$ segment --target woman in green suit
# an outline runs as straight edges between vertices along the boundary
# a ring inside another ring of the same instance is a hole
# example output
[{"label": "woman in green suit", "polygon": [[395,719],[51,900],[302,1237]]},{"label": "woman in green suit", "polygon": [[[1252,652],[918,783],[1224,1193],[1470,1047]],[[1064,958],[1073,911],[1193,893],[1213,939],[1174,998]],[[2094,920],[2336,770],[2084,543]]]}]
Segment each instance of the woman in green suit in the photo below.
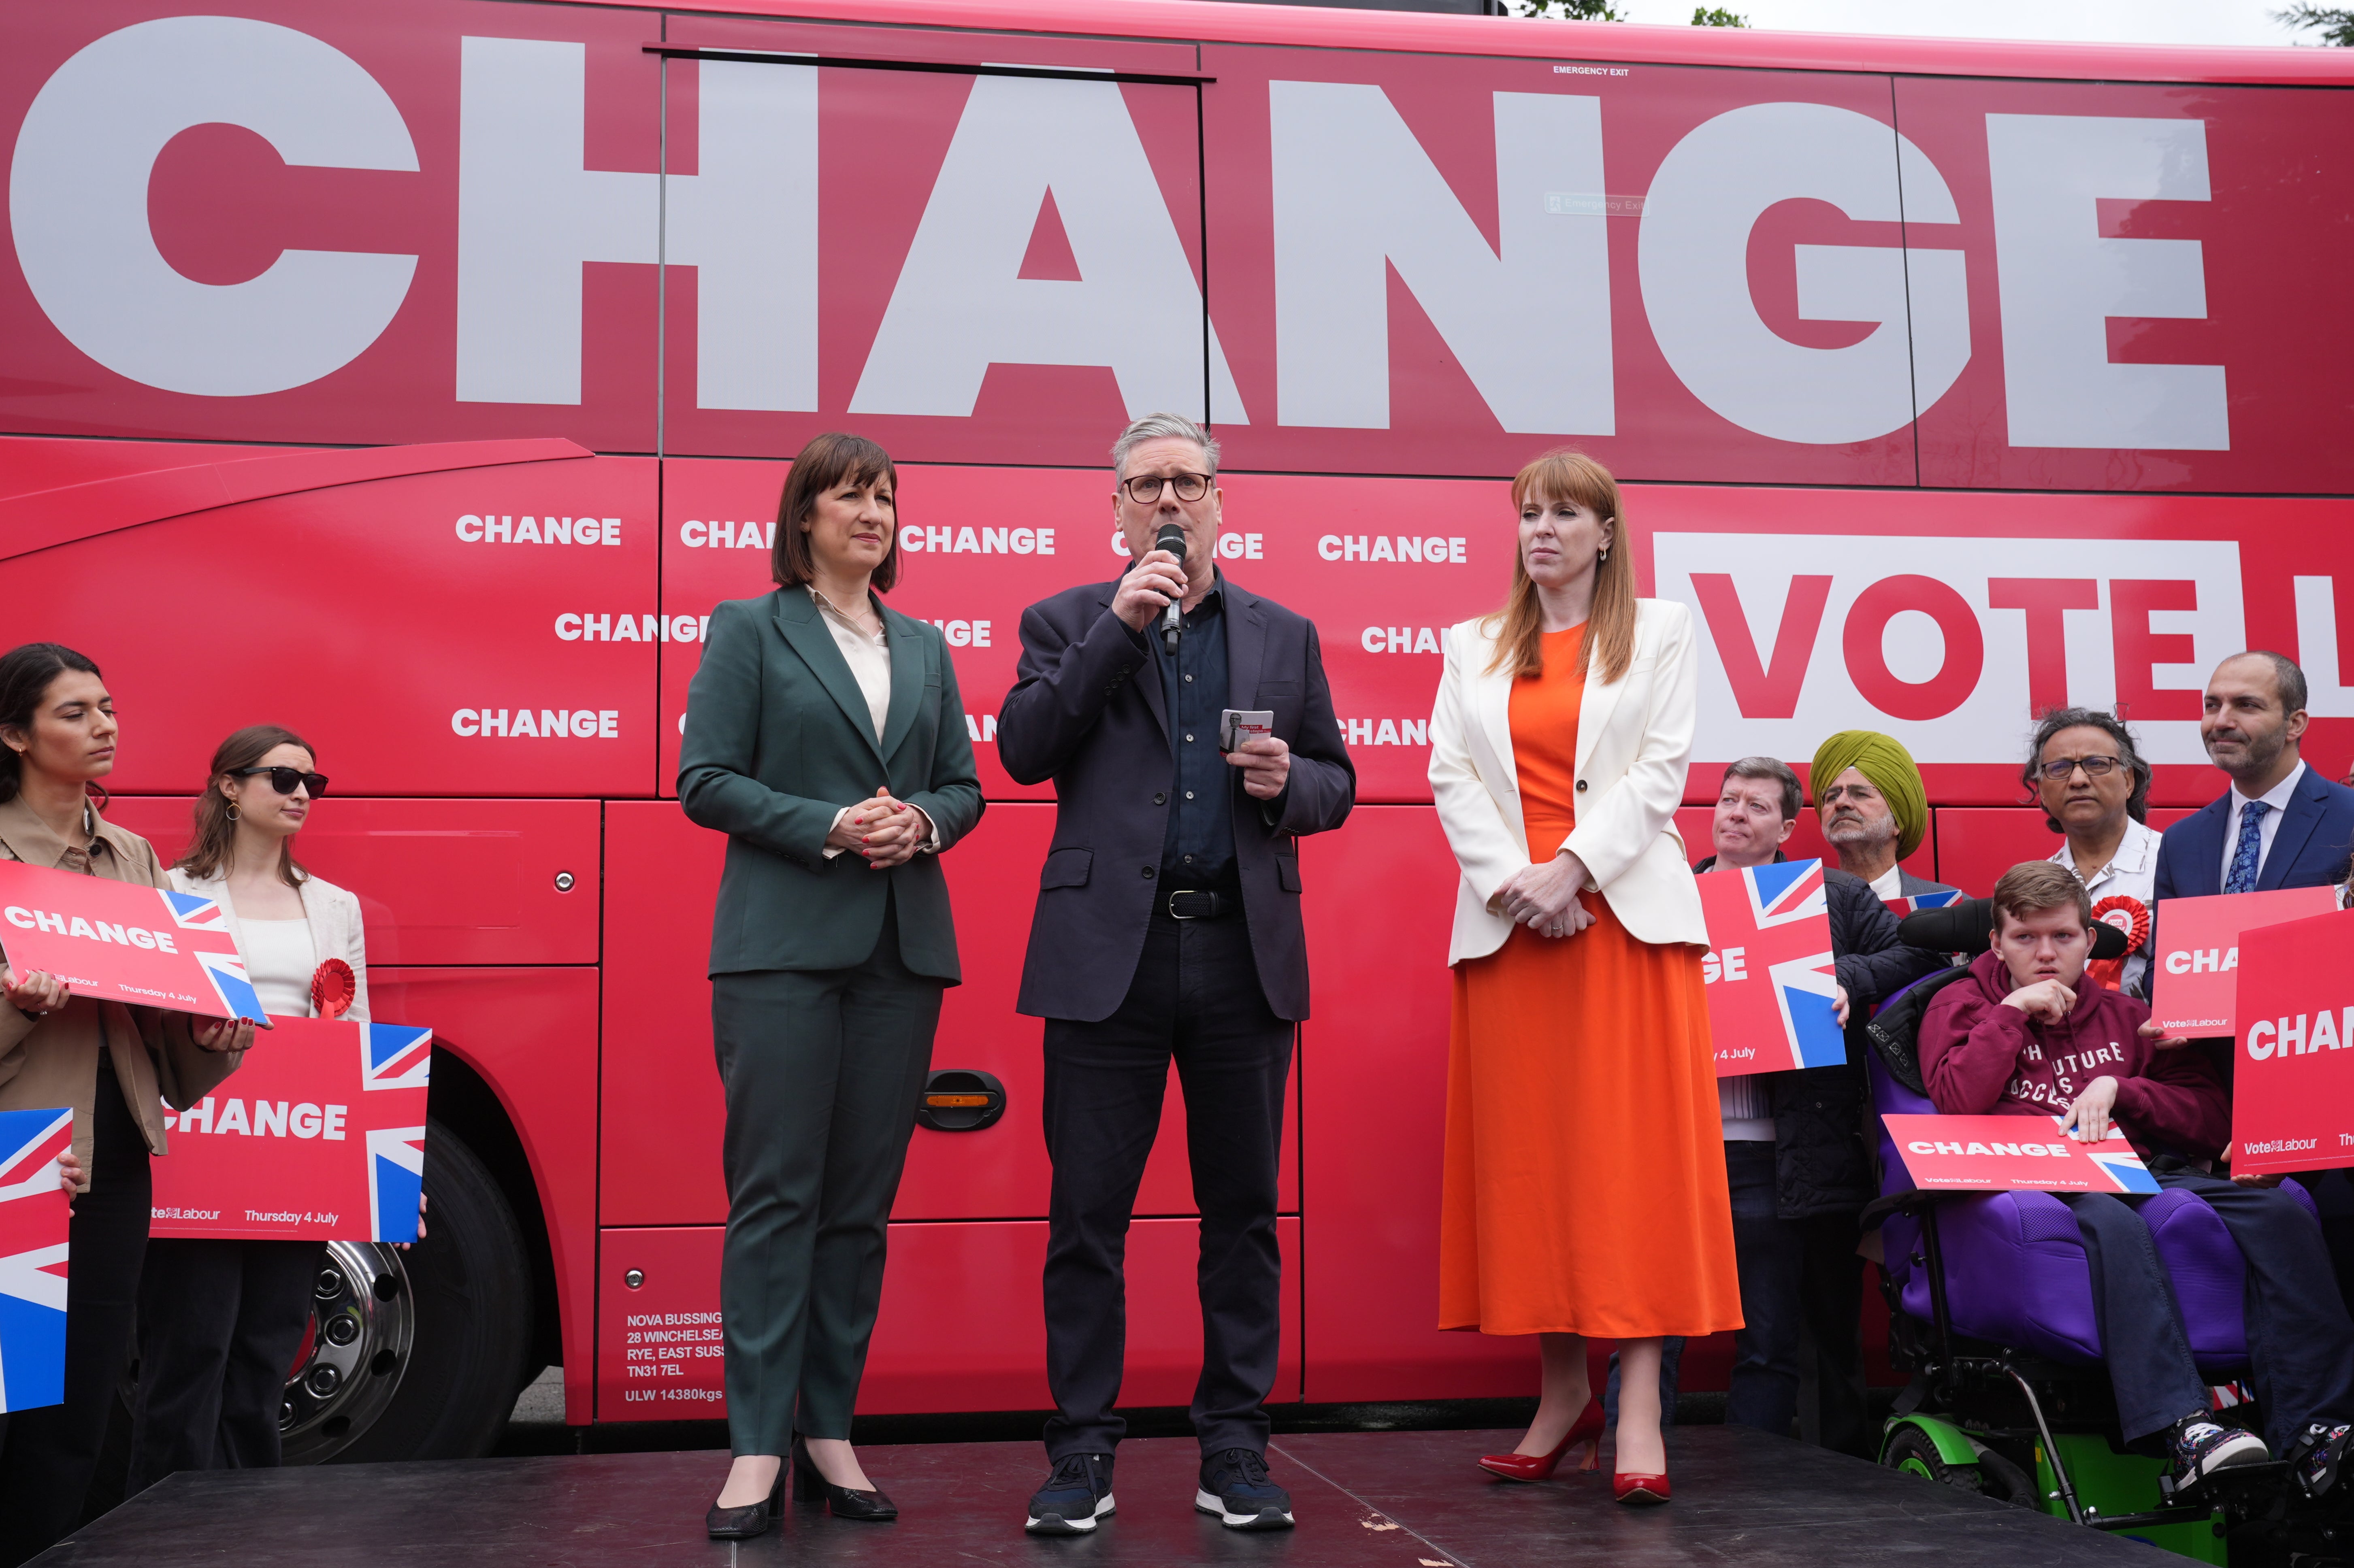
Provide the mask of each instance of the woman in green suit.
[{"label": "woman in green suit", "polygon": [[940,631],[882,605],[897,572],[895,467],[880,446],[854,435],[820,435],[794,460],[784,487],[771,558],[776,592],[717,606],[689,697],[677,789],[690,820],[729,835],[710,957],[716,1052],[726,1101],[724,1160],[730,1197],[721,1287],[733,1467],[706,1522],[714,1539],[759,1535],[780,1510],[789,1438],[797,1495],[826,1499],[836,1517],[888,1520],[896,1510],[864,1474],[847,1437],[879,1298],[889,1216],[925,1080],[944,988],[960,980],[949,896],[938,857],[975,826],[984,810],[956,678]]}]

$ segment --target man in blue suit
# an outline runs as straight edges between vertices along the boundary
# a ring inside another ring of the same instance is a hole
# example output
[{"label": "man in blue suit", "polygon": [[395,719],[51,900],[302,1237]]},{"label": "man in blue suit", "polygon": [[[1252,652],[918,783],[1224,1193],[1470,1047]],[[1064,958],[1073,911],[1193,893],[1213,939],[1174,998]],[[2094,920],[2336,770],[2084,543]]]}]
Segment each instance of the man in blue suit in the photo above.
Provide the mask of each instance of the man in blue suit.
[{"label": "man in blue suit", "polygon": [[2354,835],[2354,790],[2324,778],[2302,761],[2298,747],[2307,726],[2306,679],[2297,664],[2275,652],[2250,652],[2231,656],[2217,667],[2205,690],[2200,737],[2214,764],[2231,776],[2232,787],[2217,800],[2163,832],[2154,884],[2154,899],[2329,885],[2346,879]]},{"label": "man in blue suit", "polygon": [[[2154,918],[2162,919],[2167,898],[2330,885],[2346,879],[2354,838],[2354,790],[2322,777],[2301,759],[2300,741],[2308,726],[2306,680],[2298,665],[2278,653],[2257,651],[2234,654],[2217,666],[2204,693],[2201,739],[2212,761],[2232,779],[2223,797],[2163,832],[2154,881]],[[2332,1298],[2354,1282],[2349,1243],[2354,1239],[2354,1198],[2332,1171],[2302,1177],[2324,1216],[2320,1235],[2300,1206],[2276,1198],[2277,1177],[2239,1177],[2234,1183],[2181,1173],[2219,1214],[2256,1271],[2250,1292],[2342,1311]],[[2347,1333],[2294,1346],[2288,1364],[2266,1370],[2270,1378],[2301,1389],[2329,1391],[2315,1409],[2327,1413],[2294,1438],[2274,1433],[2310,1495],[2328,1490],[2354,1444],[2354,1324]],[[2339,1289],[2319,1264],[2325,1235]],[[2220,1052],[2228,1084],[2232,1052]],[[2273,1404],[2260,1385],[2259,1403]]]}]

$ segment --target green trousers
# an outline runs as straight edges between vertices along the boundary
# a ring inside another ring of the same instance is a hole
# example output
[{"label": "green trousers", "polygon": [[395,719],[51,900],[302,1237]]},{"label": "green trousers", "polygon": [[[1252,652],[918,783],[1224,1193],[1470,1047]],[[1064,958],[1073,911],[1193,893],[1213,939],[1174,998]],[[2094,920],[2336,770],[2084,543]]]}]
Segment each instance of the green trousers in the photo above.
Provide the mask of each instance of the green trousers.
[{"label": "green trousers", "polygon": [[726,1389],[734,1454],[785,1455],[791,1434],[846,1439],[880,1298],[886,1250],[886,1227],[929,1064],[944,982],[910,972],[900,959],[896,920],[887,915],[875,949],[863,964],[839,970],[728,972],[712,977],[715,1047],[727,1106],[723,1156],[730,1202],[721,1274]]}]

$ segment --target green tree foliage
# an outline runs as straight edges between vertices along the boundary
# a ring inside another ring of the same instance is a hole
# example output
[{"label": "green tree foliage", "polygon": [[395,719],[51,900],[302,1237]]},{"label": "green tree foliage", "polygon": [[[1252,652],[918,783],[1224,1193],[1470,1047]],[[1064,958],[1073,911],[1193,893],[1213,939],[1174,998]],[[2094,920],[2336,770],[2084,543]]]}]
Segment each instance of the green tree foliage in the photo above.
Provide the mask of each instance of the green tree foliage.
[{"label": "green tree foliage", "polygon": [[1695,26],[1734,27],[1745,27],[1749,26],[1747,17],[1720,7],[1696,7],[1691,18],[1691,24]]},{"label": "green tree foliage", "polygon": [[1555,17],[1567,20],[1616,22],[1627,20],[1607,0],[1519,0],[1517,16]]},{"label": "green tree foliage", "polygon": [[2316,5],[2306,0],[2296,0],[2287,9],[2272,13],[2274,19],[2297,31],[2319,31],[2323,44],[2339,47],[2354,47],[2354,8]]}]

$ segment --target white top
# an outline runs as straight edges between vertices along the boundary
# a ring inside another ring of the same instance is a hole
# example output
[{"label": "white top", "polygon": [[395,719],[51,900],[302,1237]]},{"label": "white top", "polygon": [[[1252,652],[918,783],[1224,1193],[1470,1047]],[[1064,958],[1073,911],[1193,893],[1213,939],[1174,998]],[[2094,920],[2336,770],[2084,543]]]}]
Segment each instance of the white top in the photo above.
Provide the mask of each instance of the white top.
[{"label": "white top", "polygon": [[[2107,866],[2095,869],[2095,874],[2085,885],[2088,895],[2095,906],[2106,897],[2124,895],[2136,899],[2146,912],[2154,908],[2154,878],[2162,834],[2127,817],[2124,835]],[[2121,976],[2121,989],[2133,996],[2146,998],[2147,994],[2146,980],[2149,966],[2147,940],[2143,948],[2127,956]],[[2071,849],[2064,843],[2050,859],[2083,877],[2083,869],[2075,865]]]},{"label": "white top", "polygon": [[1893,863],[1887,872],[1869,883],[1872,892],[1884,902],[1897,899],[1903,896],[1901,865]]},{"label": "white top", "polygon": [[[870,636],[812,586],[808,588],[824,623],[843,656],[867,705],[875,738],[879,744],[885,733],[891,696],[891,660],[886,633]],[[916,808],[929,832],[922,849],[936,853],[940,849],[938,831],[920,808]],[[822,858],[830,860],[847,852],[836,846],[827,846],[822,852]],[[854,807],[846,806],[838,810],[832,826],[838,826]]]},{"label": "white top", "polygon": [[240,921],[243,951],[249,977],[266,1013],[274,1017],[310,1017],[313,1012],[310,987],[319,962],[308,918],[262,920],[248,918]]},{"label": "white top", "polygon": [[1728,1141],[1773,1141],[1776,1139],[1776,1123],[1771,1114],[1770,1098],[1763,1075],[1746,1075],[1718,1079],[1723,1139]]},{"label": "white top", "polygon": [[[2307,768],[2300,759],[2295,769],[2260,799],[2272,809],[2264,815],[2259,823],[2259,847],[2257,869],[2259,876],[2275,838],[2284,813]],[[2248,798],[2243,796],[2235,783],[2226,795],[2231,803],[2225,825],[2219,885],[2227,884],[2240,835],[2242,821]]]}]

